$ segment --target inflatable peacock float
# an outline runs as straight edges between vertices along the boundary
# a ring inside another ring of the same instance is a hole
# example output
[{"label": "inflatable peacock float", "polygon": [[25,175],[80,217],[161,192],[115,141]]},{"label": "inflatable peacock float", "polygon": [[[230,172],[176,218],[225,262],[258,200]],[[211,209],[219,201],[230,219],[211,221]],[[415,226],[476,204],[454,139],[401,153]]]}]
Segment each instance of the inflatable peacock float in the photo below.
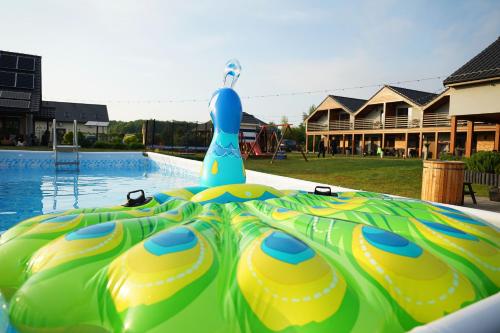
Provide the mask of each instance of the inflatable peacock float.
[{"label": "inflatable peacock float", "polygon": [[215,130],[213,138],[203,164],[200,186],[164,191],[137,205],[133,200],[127,205],[107,208],[77,209],[34,217],[21,222],[0,237],[0,332],[264,332],[400,332],[430,322],[498,292],[500,288],[500,233],[485,222],[448,207],[415,200],[397,198],[366,192],[346,192],[328,196],[296,191],[282,191],[263,185],[245,184],[245,172],[239,149],[238,134],[242,110],[240,99],[232,87],[241,72],[237,60],[226,64],[224,87],[216,91],[208,105]]}]

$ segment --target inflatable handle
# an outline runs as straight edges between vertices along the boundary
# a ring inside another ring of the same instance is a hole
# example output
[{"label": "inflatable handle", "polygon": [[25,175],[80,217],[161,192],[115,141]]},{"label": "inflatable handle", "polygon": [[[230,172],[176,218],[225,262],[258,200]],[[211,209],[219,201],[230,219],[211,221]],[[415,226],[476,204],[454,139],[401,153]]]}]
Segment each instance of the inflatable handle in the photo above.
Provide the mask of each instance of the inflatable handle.
[{"label": "inflatable handle", "polygon": [[332,194],[331,188],[327,186],[316,186],[314,192],[315,195],[332,196],[337,196],[337,194],[335,193]]},{"label": "inflatable handle", "polygon": [[[130,191],[127,195],[127,202],[124,206],[128,207],[132,207],[144,204],[147,200],[145,196],[145,192],[141,189],[133,191]],[[131,194],[135,194],[133,193],[141,193],[141,195],[139,197],[135,198],[131,198]]]}]

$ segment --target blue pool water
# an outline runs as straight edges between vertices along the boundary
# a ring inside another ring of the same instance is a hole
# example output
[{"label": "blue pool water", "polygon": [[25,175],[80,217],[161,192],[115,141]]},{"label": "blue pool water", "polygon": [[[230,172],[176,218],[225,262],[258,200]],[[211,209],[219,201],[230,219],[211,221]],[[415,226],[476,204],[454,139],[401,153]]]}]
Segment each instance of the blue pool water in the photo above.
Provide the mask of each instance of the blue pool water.
[{"label": "blue pool water", "polygon": [[124,203],[128,192],[133,190],[142,189],[149,195],[166,189],[183,187],[198,184],[198,177],[187,172],[165,168],[150,168],[150,170],[124,169],[106,169],[84,170],[78,173],[74,172],[56,172],[52,170],[30,169],[21,169],[17,170],[7,169],[0,170],[0,231],[6,230],[16,223],[30,217],[50,212],[75,208],[115,205]]}]

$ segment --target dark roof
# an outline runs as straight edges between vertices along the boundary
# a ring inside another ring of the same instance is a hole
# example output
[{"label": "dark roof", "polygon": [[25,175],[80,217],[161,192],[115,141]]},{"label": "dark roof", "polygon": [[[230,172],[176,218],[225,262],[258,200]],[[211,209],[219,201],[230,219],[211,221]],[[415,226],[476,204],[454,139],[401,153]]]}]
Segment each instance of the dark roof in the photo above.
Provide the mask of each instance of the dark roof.
[{"label": "dark roof", "polygon": [[349,111],[353,112],[357,111],[360,107],[366,103],[366,100],[362,99],[353,98],[341,96],[331,95],[328,96],[335,100],[339,103],[346,107]]},{"label": "dark roof", "polygon": [[437,94],[416,90],[405,88],[400,87],[392,86],[389,85],[388,87],[393,90],[404,96],[410,100],[420,105],[423,105],[437,96]]},{"label": "dark roof", "polygon": [[445,85],[485,79],[496,77],[500,77],[500,37],[498,37],[496,41],[495,41],[485,49],[465,64],[443,81],[444,86]]},{"label": "dark roof", "polygon": [[108,113],[106,105],[88,104],[50,101],[42,101],[42,107],[43,113],[55,115],[56,121],[67,122],[71,122],[76,119],[78,123],[83,123],[90,121],[108,122],[109,120]]},{"label": "dark roof", "polygon": [[248,124],[263,125],[267,125],[267,124],[254,116],[245,112],[242,112],[242,118],[241,123]]}]

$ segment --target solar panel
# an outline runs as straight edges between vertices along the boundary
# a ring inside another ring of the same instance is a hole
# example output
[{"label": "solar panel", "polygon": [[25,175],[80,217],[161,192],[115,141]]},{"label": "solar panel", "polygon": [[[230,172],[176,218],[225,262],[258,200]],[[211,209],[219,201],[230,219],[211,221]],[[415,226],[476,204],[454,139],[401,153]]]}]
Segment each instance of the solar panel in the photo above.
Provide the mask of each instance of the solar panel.
[{"label": "solar panel", "polygon": [[17,57],[13,55],[0,54],[0,68],[16,69],[17,67]]},{"label": "solar panel", "polygon": [[0,107],[4,107],[19,108],[28,109],[30,105],[30,101],[18,100],[4,99],[0,99]]},{"label": "solar panel", "polygon": [[23,100],[30,100],[31,98],[31,93],[25,92],[16,92],[12,91],[0,90],[0,98],[18,99]]},{"label": "solar panel", "polygon": [[18,57],[18,69],[23,70],[34,71],[35,67],[35,60],[34,58],[26,57],[20,57],[22,56]]},{"label": "solar panel", "polygon": [[33,89],[34,87],[34,75],[32,74],[24,74],[18,73],[17,76],[16,87],[19,88]]},{"label": "solar panel", "polygon": [[15,73],[10,72],[0,71],[0,86],[13,87],[15,86]]}]

